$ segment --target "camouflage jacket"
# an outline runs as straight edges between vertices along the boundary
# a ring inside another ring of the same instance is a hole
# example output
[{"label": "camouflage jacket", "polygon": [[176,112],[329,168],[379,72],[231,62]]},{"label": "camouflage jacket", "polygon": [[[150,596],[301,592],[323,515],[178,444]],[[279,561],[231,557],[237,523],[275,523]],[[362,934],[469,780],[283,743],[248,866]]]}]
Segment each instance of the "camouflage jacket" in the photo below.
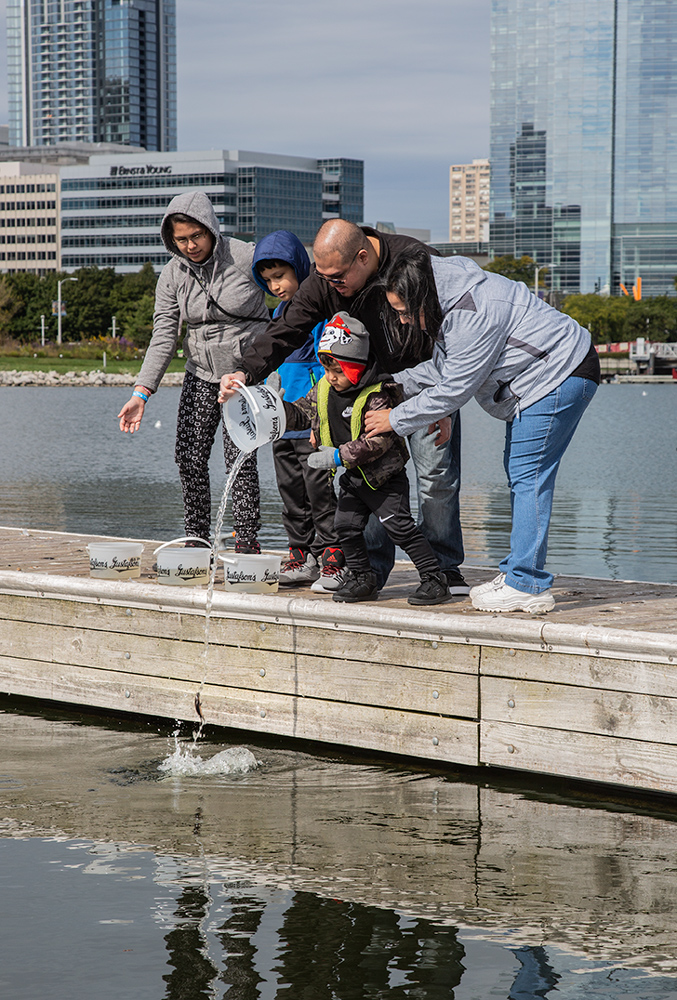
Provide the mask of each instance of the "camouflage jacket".
[{"label": "camouflage jacket", "polygon": [[[344,468],[360,470],[368,484],[374,488],[379,488],[392,476],[404,468],[409,456],[404,439],[393,432],[368,438],[364,430],[364,413],[370,410],[394,408],[402,398],[398,384],[390,382],[384,382],[380,391],[369,394],[362,417],[360,435],[355,439],[339,446],[339,454]],[[298,430],[311,427],[316,442],[320,443],[320,416],[318,408],[316,384],[308,394],[292,403],[284,402],[288,430]]]}]

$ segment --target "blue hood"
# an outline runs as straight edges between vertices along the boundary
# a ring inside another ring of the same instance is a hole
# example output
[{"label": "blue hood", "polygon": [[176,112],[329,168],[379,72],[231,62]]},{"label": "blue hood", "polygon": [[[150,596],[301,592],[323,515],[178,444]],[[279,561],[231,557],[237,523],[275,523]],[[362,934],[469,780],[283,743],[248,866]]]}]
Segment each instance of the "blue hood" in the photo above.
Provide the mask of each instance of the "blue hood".
[{"label": "blue hood", "polygon": [[294,270],[299,284],[308,276],[310,269],[310,261],[307,253],[303,245],[296,235],[286,230],[279,230],[267,235],[260,240],[255,249],[252,266],[252,273],[257,285],[267,293],[268,289],[266,284],[258,273],[256,267],[257,262],[263,260],[278,260],[288,263]]}]

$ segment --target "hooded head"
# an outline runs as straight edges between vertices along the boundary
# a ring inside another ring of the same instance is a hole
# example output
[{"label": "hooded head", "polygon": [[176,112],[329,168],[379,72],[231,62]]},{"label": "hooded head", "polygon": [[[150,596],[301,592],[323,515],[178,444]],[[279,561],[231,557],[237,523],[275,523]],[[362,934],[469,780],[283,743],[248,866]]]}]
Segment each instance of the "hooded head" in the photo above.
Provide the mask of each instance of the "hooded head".
[{"label": "hooded head", "polygon": [[[196,263],[202,265],[212,258],[214,251],[221,239],[218,220],[209,197],[203,191],[193,191],[177,195],[170,202],[165,213],[161,227],[161,233],[164,245],[170,253],[184,260],[191,261],[182,248],[174,242],[174,224],[171,216],[180,215],[195,223],[197,227],[208,233],[211,238],[211,249],[205,258]],[[186,227],[186,236],[189,232],[190,226]]]},{"label": "hooded head", "polygon": [[318,356],[322,362],[322,355],[328,356],[338,363],[344,374],[353,385],[357,385],[365,371],[369,352],[369,335],[364,325],[345,311],[341,311],[329,320],[324,329],[317,350]]},{"label": "hooded head", "polygon": [[295,234],[286,230],[278,230],[263,237],[256,246],[252,266],[252,272],[255,282],[266,292],[272,291],[262,276],[261,271],[271,267],[275,264],[281,264],[291,267],[295,275],[298,285],[308,276],[310,269],[310,261],[304,246]]}]

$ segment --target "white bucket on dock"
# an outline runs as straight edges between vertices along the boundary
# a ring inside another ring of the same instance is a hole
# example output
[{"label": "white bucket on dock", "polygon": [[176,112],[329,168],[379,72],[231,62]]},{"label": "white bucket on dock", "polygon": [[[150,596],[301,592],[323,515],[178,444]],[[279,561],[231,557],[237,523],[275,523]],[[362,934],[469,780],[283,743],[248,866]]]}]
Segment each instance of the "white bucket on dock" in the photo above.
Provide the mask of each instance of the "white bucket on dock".
[{"label": "white bucket on dock", "polygon": [[269,442],[277,440],[284,434],[286,427],[284,405],[277,393],[265,385],[256,385],[248,387],[238,382],[240,387],[235,394],[227,399],[223,405],[223,417],[226,428],[234,444],[243,452],[250,452]]},{"label": "white bucket on dock", "polygon": [[[161,544],[154,552],[157,562],[157,584],[179,586],[197,586],[209,583],[211,546],[209,542],[201,538],[193,536],[186,536]],[[186,547],[180,544],[190,541],[201,542],[203,547]]]},{"label": "white bucket on dock", "polygon": [[144,545],[136,542],[116,541],[114,542],[93,542],[86,546],[90,559],[90,577],[102,579],[127,579],[140,577],[140,563]]},{"label": "white bucket on dock", "polygon": [[219,553],[218,558],[224,563],[224,581],[226,591],[273,594],[277,592],[281,562],[281,556],[258,554],[229,554]]}]

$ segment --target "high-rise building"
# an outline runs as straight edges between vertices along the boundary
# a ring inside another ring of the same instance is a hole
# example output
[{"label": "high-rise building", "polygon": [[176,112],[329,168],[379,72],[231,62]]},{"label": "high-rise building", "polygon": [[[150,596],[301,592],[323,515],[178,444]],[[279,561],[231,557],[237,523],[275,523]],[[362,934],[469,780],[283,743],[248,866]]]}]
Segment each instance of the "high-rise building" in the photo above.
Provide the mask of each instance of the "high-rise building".
[{"label": "high-rise building", "polygon": [[552,286],[567,292],[619,291],[621,282],[630,287],[641,276],[645,295],[674,293],[673,277],[677,274],[677,64],[672,56],[677,37],[677,4],[669,0],[492,0],[491,203],[491,243],[494,254],[527,254],[550,269]]},{"label": "high-rise building", "polygon": [[120,143],[152,150],[176,150],[176,49],[175,0],[7,0],[7,26],[10,140],[16,146],[48,145],[75,141]]},{"label": "high-rise building", "polygon": [[458,164],[450,166],[450,175],[449,200],[450,204],[449,223],[449,243],[465,243],[488,242],[489,236],[490,190],[490,165],[488,159],[474,159],[472,164]]}]

